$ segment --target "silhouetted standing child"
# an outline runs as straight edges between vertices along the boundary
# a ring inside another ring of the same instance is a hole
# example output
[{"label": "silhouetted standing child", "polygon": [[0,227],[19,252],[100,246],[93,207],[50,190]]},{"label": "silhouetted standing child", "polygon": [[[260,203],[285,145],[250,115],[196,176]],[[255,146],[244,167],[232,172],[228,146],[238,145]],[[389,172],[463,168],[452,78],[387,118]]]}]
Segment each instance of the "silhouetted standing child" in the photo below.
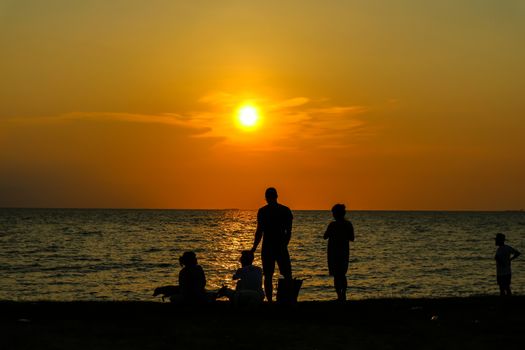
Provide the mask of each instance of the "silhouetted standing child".
[{"label": "silhouetted standing child", "polygon": [[495,238],[495,243],[498,247],[496,251],[495,257],[497,270],[497,282],[499,286],[501,296],[508,296],[512,295],[511,288],[510,289],[511,281],[511,261],[517,258],[521,253],[515,249],[510,246],[505,244],[505,240],[506,238],[504,234],[498,233]]},{"label": "silhouetted standing child", "polygon": [[332,213],[335,220],[329,224],[327,229],[324,235],[324,239],[328,239],[328,247],[327,251],[329,274],[334,277],[334,285],[337,295],[339,301],[345,301],[346,299],[347,282],[346,275],[348,269],[349,255],[349,242],[354,240],[354,231],[352,223],[345,219],[346,209],[344,204],[335,204],[332,209]]}]

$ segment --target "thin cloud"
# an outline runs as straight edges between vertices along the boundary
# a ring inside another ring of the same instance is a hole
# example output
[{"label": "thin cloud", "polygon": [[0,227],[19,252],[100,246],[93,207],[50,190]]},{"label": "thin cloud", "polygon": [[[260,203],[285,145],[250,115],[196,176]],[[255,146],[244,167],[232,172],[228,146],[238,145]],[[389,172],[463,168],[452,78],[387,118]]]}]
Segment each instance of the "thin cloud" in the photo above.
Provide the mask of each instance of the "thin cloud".
[{"label": "thin cloud", "polygon": [[306,104],[310,101],[308,98],[304,97],[296,97],[298,98],[294,98],[278,102],[269,108],[271,110],[281,110],[296,107],[302,106]]},{"label": "thin cloud", "polygon": [[[296,97],[280,100],[266,98],[252,99],[225,92],[215,92],[202,97],[199,101],[202,107],[182,113],[140,114],[136,113],[94,112],[75,112],[49,117],[16,118],[7,121],[19,123],[56,123],[80,120],[103,121],[115,121],[125,123],[138,123],[159,124],[188,129],[192,137],[205,138],[214,138],[218,140],[217,146],[223,144],[248,148],[253,151],[288,151],[314,145],[320,148],[345,148],[367,133],[362,131],[367,127],[364,117],[369,109],[364,106],[345,106],[330,104],[330,100],[316,100],[305,97]],[[235,122],[235,108],[246,101],[250,101],[259,106],[262,112],[262,121],[259,129],[249,133],[238,129]]]},{"label": "thin cloud", "polygon": [[367,114],[368,108],[361,106],[334,106],[326,105],[326,101],[323,101],[323,106],[319,106],[315,102],[311,102],[303,108],[298,110],[286,109],[282,111],[284,128],[288,130],[287,137],[283,137],[281,143],[292,144],[296,144],[298,148],[307,145],[314,146],[320,148],[345,148],[354,143],[362,137],[362,130],[367,127],[363,115]]},{"label": "thin cloud", "polygon": [[210,127],[200,126],[193,125],[194,120],[191,116],[173,113],[155,114],[142,114],[126,113],[104,112],[72,112],[56,116],[34,117],[22,117],[5,119],[4,122],[10,123],[27,124],[41,124],[60,123],[72,121],[79,121],[83,120],[90,121],[114,121],[128,123],[162,124],[166,125],[192,129],[193,133],[198,134],[205,133],[211,131]]},{"label": "thin cloud", "polygon": [[240,97],[230,93],[224,92],[214,92],[206,95],[200,98],[199,102],[206,104],[222,107],[229,108],[234,106],[240,103]]}]

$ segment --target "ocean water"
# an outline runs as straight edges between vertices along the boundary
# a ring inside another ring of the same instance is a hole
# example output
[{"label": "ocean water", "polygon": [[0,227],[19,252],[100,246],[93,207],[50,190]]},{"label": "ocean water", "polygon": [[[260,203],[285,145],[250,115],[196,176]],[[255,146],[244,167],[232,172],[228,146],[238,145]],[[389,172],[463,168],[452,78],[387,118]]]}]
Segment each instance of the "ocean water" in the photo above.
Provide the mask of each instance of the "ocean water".
[{"label": "ocean water", "polygon": [[[0,209],[0,300],[153,300],[152,291],[156,286],[176,284],[179,270],[178,258],[186,249],[195,251],[207,277],[207,288],[212,290],[224,285],[235,285],[230,278],[238,266],[239,251],[251,248],[255,226],[256,211],[231,210],[116,210],[34,209]],[[353,299],[388,297],[440,297],[497,294],[498,290],[495,280],[494,234],[504,232],[510,245],[525,253],[525,212],[369,212],[359,211],[347,213],[355,228],[356,241],[351,244],[348,298]],[[321,238],[331,218],[330,211],[294,211],[293,236],[289,247],[295,276],[305,278],[299,300],[330,300],[335,298],[326,263],[326,242]],[[525,255],[513,261],[513,290],[517,295],[525,292]],[[260,265],[260,247],[254,264]]]}]

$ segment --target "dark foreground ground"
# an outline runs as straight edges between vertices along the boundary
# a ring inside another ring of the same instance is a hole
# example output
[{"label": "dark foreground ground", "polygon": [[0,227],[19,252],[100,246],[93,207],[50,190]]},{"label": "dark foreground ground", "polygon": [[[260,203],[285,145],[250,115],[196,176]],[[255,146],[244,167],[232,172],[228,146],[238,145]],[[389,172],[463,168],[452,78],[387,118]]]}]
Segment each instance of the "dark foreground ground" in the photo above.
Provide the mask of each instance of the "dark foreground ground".
[{"label": "dark foreground ground", "polygon": [[182,309],[168,303],[130,302],[40,302],[34,303],[0,302],[0,349],[113,349],[284,349],[476,349],[525,348],[525,297],[514,297],[505,301],[495,296],[474,298],[426,299],[382,299],[351,301],[343,305],[333,302],[302,302],[292,308],[265,305],[255,310],[235,310],[224,302],[202,310]]}]

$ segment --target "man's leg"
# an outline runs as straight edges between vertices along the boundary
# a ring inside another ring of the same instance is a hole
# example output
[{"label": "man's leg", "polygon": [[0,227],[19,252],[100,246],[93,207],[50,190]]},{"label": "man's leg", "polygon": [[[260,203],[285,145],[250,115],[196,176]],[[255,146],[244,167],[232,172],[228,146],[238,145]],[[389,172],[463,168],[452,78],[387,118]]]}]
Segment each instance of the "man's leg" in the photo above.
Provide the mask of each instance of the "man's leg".
[{"label": "man's leg", "polygon": [[508,296],[512,295],[512,293],[510,287],[511,277],[506,275],[502,276],[498,276],[497,278],[501,296]]},{"label": "man's leg", "polygon": [[339,301],[340,297],[340,283],[339,279],[337,275],[334,275],[333,277],[334,283],[334,287],[337,294],[337,298]]},{"label": "man's leg", "polygon": [[507,296],[511,296],[512,295],[511,288],[511,275],[509,275],[507,280],[506,283],[506,290]]},{"label": "man's leg", "polygon": [[338,274],[334,275],[334,287],[335,287],[338,298],[338,300],[342,301],[346,300],[346,294],[347,284],[346,275],[344,274]]},{"label": "man's leg", "polygon": [[510,285],[509,285],[507,286],[506,287],[506,294],[507,296],[511,296],[512,294]]},{"label": "man's leg", "polygon": [[345,274],[344,273],[341,277],[341,285],[342,283],[341,292],[341,299],[342,301],[346,301],[347,282],[347,279]]},{"label": "man's leg", "polygon": [[272,251],[268,251],[266,248],[261,251],[261,258],[263,267],[264,281],[264,291],[268,302],[271,303],[273,300],[273,276],[275,268],[275,256]]},{"label": "man's leg", "polygon": [[504,296],[505,294],[505,289],[504,284],[503,277],[498,275],[497,278],[497,282],[500,292],[500,296]]},{"label": "man's leg", "polygon": [[500,292],[500,296],[505,296],[505,291],[506,293],[504,286],[500,284],[499,287]]},{"label": "man's leg", "polygon": [[273,273],[271,274],[265,274],[264,277],[264,289],[266,298],[269,303],[273,302],[272,295],[273,297]]}]

